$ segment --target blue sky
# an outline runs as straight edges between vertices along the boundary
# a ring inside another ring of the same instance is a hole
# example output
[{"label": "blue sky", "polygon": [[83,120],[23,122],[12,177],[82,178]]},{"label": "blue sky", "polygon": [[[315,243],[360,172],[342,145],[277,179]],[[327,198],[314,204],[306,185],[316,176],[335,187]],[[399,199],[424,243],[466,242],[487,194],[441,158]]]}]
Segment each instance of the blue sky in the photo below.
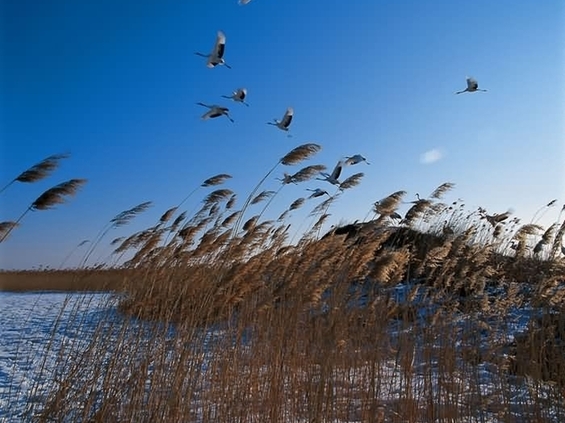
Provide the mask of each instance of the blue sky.
[{"label": "blue sky", "polygon": [[[88,178],[88,184],[70,201],[55,210],[29,213],[8,240],[0,244],[0,268],[57,267],[81,240],[92,239],[115,214],[146,200],[155,205],[128,228],[110,233],[107,240],[151,225],[167,209],[176,205],[205,179],[220,172],[234,176],[225,186],[239,193],[239,204],[269,169],[292,148],[309,141],[321,144],[322,151],[303,165],[320,163],[332,168],[341,157],[361,153],[371,162],[344,169],[344,178],[360,171],[366,174],[359,186],[345,192],[331,211],[330,223],[365,218],[373,202],[399,189],[408,191],[407,201],[415,198],[416,191],[425,197],[444,181],[457,184],[447,198],[464,198],[469,209],[482,206],[492,213],[513,209],[515,215],[528,222],[538,208],[556,198],[559,204],[544,216],[544,225],[554,222],[565,199],[565,29],[565,6],[559,1],[477,1],[464,3],[444,1],[367,1],[343,2],[254,0],[242,7],[234,0],[208,1],[131,2],[51,0],[21,0],[1,3],[0,185],[4,184],[35,163],[52,154],[67,152],[71,155],[51,177],[35,184],[15,184],[0,195],[0,220],[15,220],[45,189],[71,178]],[[296,198],[310,194],[305,188],[334,188],[324,181],[284,187],[265,216],[276,217]],[[205,59],[192,54],[211,50],[218,29],[227,36],[225,59],[233,68],[206,68]],[[235,124],[224,118],[202,121],[199,117],[206,111],[195,102],[228,105]],[[281,117],[288,105],[296,110],[290,137],[265,122]],[[453,95],[465,87],[465,76],[474,76],[488,92]],[[239,87],[247,87],[249,107],[221,98]],[[281,174],[298,168],[280,168],[267,180],[264,189],[278,189]],[[184,206],[193,211],[208,190],[198,190]],[[421,163],[422,155],[433,150],[441,152],[433,163]],[[67,264],[74,264],[82,256],[78,251]]]}]

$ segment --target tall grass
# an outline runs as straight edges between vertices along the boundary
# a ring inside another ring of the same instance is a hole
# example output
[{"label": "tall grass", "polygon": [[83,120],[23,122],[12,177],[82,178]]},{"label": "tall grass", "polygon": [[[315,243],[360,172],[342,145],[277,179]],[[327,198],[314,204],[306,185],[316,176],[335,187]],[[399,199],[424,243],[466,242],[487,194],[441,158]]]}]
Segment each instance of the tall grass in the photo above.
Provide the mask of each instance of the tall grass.
[{"label": "tall grass", "polygon": [[[121,295],[112,298],[112,310],[119,309],[120,319],[112,314],[98,322],[93,337],[75,345],[47,345],[44,353],[56,361],[45,368],[52,382],[39,403],[30,402],[25,418],[31,421],[140,422],[350,422],[470,422],[565,421],[565,263],[560,254],[565,224],[559,221],[546,230],[534,223],[521,225],[508,214],[489,214],[483,208],[469,212],[460,202],[444,203],[443,198],[454,184],[442,184],[430,196],[413,202],[402,218],[399,213],[406,191],[397,191],[375,202],[371,219],[322,231],[329,208],[345,190],[358,184],[363,174],[355,174],[327,200],[297,198],[283,209],[277,221],[261,219],[274,198],[287,183],[305,183],[326,166],[313,164],[284,177],[277,191],[262,186],[279,165],[297,165],[320,150],[318,144],[304,144],[280,159],[246,197],[241,209],[235,210],[237,193],[221,186],[230,176],[222,173],[198,186],[209,191],[194,214],[179,211],[182,203],[163,212],[153,226],[111,242],[114,252],[107,262],[120,263]],[[90,244],[85,260],[97,249],[112,228],[124,225],[151,204],[143,203],[113,217]],[[298,207],[311,207],[312,222],[293,243],[289,233],[289,217]],[[531,316],[528,329],[517,335],[510,319],[528,310]],[[72,309],[71,319],[82,324],[80,308]],[[262,211],[252,214],[251,207],[263,202]]]}]

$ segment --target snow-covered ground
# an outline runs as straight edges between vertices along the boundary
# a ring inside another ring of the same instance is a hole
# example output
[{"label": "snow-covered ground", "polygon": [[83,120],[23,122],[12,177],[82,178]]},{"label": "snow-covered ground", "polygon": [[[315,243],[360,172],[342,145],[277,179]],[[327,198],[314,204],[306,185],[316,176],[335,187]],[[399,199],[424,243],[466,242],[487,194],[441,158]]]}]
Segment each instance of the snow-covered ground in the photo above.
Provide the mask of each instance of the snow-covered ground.
[{"label": "snow-covered ground", "polygon": [[0,423],[7,423],[25,421],[26,406],[36,401],[41,401],[44,393],[55,376],[53,367],[57,351],[53,350],[53,354],[45,354],[50,345],[58,347],[64,345],[73,346],[73,351],[81,343],[86,345],[102,316],[107,319],[109,313],[116,313],[109,294],[102,293],[74,294],[48,292],[14,293],[0,292]]},{"label": "snow-covered ground", "polygon": [[[104,338],[118,336],[121,327],[137,328],[132,336],[143,336],[144,322],[126,320],[116,311],[116,298],[106,293],[69,294],[48,292],[26,293],[0,293],[0,423],[30,421],[29,408],[45,403],[45,394],[66,374],[65,361],[60,359],[62,353],[68,356],[67,366],[75,361],[77,355],[88,346],[96,331],[104,330]],[[504,403],[516,422],[534,421],[523,415],[534,394],[538,403],[549,385],[516,377],[509,377],[498,371],[495,365],[485,362],[477,364],[476,380],[470,385],[463,374],[461,380],[451,380],[462,390],[457,402],[467,403],[467,393],[476,400],[477,394],[471,390],[479,389],[485,409],[475,408],[467,417],[467,421],[488,423],[509,421],[509,416],[498,417],[497,406]],[[414,397],[426,389],[426,382],[440,387],[439,377],[433,361],[426,360],[414,351],[412,375],[407,379],[397,361],[383,361],[378,373],[382,404],[390,403],[405,390],[407,381]],[[483,321],[490,329],[482,334],[481,325],[476,325],[480,315],[461,314],[460,319],[453,322],[462,330],[471,327],[479,329],[475,341],[493,335],[505,342],[511,340],[514,334],[525,329],[532,310],[527,307],[510,309],[502,326],[500,321]],[[344,374],[336,369],[335,386],[353,383],[344,398],[351,397],[350,393],[362,388],[358,382],[368,383],[367,369],[361,364],[359,368],[351,368]],[[548,397],[543,416],[548,422],[565,421],[565,400],[560,402]],[[431,315],[438,305],[429,302],[423,296],[414,300],[419,309],[417,321],[424,325],[426,316]],[[216,330],[203,337],[199,349],[208,356],[209,346],[222,336],[223,330]],[[200,413],[206,405],[197,397],[191,400],[196,419],[206,420]],[[404,331],[412,329],[398,322],[390,325],[391,341]],[[399,303],[403,302],[410,287],[396,286],[394,297]],[[171,341],[171,355],[175,350],[174,330],[169,328],[165,337]],[[467,340],[456,335],[454,347],[464,347]],[[335,422],[363,421],[347,418],[335,418]],[[123,339],[115,348],[127,347],[128,341]],[[200,363],[204,370],[211,357],[206,357]],[[416,338],[417,347],[429,341]],[[506,386],[504,397],[499,391],[502,385]],[[104,364],[104,354],[101,354],[100,365]],[[84,372],[80,377],[92,378]],[[104,342],[104,349],[113,343]],[[116,352],[108,350],[104,353],[110,355]],[[298,421],[295,416],[288,421]]]}]

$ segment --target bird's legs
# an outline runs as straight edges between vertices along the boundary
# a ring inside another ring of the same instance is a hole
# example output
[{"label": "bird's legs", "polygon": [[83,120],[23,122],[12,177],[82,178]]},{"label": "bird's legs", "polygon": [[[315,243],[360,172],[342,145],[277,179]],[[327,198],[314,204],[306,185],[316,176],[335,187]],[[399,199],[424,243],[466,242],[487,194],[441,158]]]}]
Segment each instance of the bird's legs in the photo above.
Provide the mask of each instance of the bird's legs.
[{"label": "bird's legs", "polygon": [[213,106],[207,105],[203,103],[199,102],[195,104],[200,105],[202,105],[200,106],[206,107],[210,109],[212,109]]}]

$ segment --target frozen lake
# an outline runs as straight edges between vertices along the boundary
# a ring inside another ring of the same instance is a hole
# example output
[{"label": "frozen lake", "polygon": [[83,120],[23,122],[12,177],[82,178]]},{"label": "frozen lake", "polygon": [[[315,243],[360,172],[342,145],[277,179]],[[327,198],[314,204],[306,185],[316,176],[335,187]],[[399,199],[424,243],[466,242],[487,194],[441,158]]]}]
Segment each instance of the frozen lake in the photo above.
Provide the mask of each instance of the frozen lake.
[{"label": "frozen lake", "polygon": [[[8,423],[26,421],[26,407],[35,402],[41,402],[45,391],[56,376],[55,359],[62,346],[66,346],[75,351],[83,344],[87,343],[101,318],[107,319],[113,315],[115,319],[120,319],[115,311],[115,305],[110,295],[105,293],[73,293],[75,294],[48,292],[14,293],[0,292],[0,423]],[[49,352],[50,344],[54,347]]]},{"label": "frozen lake", "polygon": [[[149,324],[120,316],[116,309],[117,298],[108,293],[73,293],[47,292],[13,293],[0,292],[0,423],[30,422],[33,411],[37,411],[45,402],[46,394],[59,380],[63,379],[65,363],[76,361],[93,338],[96,331],[104,330],[103,337],[112,341],[122,326],[133,330],[134,335],[145,339],[144,329]],[[512,338],[513,334],[525,329],[532,310],[523,307],[514,309],[505,317],[504,328],[498,336]],[[500,384],[498,372],[491,373],[490,367],[482,363],[478,368],[479,384],[485,396],[492,394]],[[517,377],[504,382],[513,385],[511,402],[522,404],[531,400],[528,386]],[[561,403],[552,403],[547,412],[548,421],[562,421],[565,406]],[[395,363],[383,363],[383,376],[391,381],[391,386],[395,384],[394,373]],[[210,345],[214,337],[222,337],[222,331],[211,331],[202,339],[204,345]],[[475,421],[490,422],[500,421],[491,414],[478,413]],[[424,380],[418,370],[420,366],[416,355],[414,382],[415,389]],[[407,287],[398,287],[395,296],[400,303],[404,302]],[[458,324],[463,328],[469,325],[469,316],[462,315]],[[392,323],[390,330],[392,338],[403,329]],[[174,338],[174,331],[166,331],[166,339]],[[429,306],[422,303],[418,306],[422,312]],[[538,394],[543,392],[543,386],[536,384]],[[104,342],[104,349],[113,344]],[[491,325],[496,332],[496,322]],[[105,353],[112,354],[111,347]],[[389,390],[393,396],[395,389]]]}]

